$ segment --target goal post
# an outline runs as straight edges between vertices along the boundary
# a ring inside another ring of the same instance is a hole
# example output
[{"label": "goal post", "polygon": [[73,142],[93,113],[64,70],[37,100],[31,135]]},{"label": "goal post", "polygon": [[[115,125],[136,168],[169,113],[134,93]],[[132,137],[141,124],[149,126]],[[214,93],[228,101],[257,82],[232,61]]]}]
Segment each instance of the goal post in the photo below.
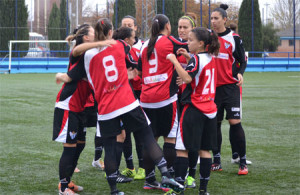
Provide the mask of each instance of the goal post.
[{"label": "goal post", "polygon": [[[12,67],[12,65],[17,63],[19,68],[20,67],[24,67],[28,68],[30,66],[24,66],[30,64],[30,59],[32,59],[32,64],[36,64],[36,61],[41,61],[40,65],[51,62],[55,57],[56,61],[59,58],[65,58],[69,56],[70,48],[73,46],[65,46],[68,42],[64,40],[10,40],[9,43],[9,47],[8,62],[7,59],[2,63],[1,67],[2,69],[6,63],[8,67],[7,73],[11,73]],[[14,51],[14,44],[29,44],[28,50],[24,51]],[[62,49],[51,50],[50,43],[52,47],[52,45],[61,44],[61,46],[57,47],[53,47],[56,48],[64,48]],[[18,54],[23,53],[22,55],[23,57],[14,57],[14,56],[16,52],[19,56],[21,56]],[[14,60],[19,61],[13,63],[13,59]],[[23,62],[26,61],[26,63]]]}]

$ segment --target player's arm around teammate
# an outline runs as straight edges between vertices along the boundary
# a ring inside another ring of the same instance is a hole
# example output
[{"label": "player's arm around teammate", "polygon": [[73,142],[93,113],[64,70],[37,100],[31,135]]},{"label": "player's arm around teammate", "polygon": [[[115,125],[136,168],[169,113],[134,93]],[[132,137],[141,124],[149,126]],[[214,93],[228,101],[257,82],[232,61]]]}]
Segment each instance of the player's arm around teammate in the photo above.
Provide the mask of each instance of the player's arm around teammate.
[{"label": "player's arm around teammate", "polygon": [[216,85],[215,86],[216,70],[214,58],[212,55],[217,55],[220,47],[218,40],[217,35],[210,32],[204,28],[195,28],[189,33],[188,46],[191,53],[195,54],[189,62],[185,71],[182,67],[174,55],[170,53],[167,57],[174,65],[178,74],[184,80],[183,91],[181,102],[185,105],[184,106],[180,119],[180,127],[176,142],[177,157],[175,163],[175,175],[176,181],[183,184],[184,183],[189,163],[188,158],[188,151],[192,150],[197,151],[200,156],[200,181],[199,194],[207,194],[207,185],[210,175],[210,170],[212,162],[211,156],[209,150],[216,148],[216,115],[217,109],[214,101]]}]

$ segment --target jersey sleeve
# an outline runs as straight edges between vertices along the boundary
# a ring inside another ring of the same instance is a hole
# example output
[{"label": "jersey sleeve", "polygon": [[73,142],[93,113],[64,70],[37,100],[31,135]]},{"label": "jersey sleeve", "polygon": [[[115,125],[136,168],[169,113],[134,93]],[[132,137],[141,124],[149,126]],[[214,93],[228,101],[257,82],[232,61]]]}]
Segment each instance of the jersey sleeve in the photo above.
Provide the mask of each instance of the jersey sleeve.
[{"label": "jersey sleeve", "polygon": [[243,75],[243,74],[245,71],[247,65],[245,55],[245,51],[243,46],[242,41],[239,36],[234,36],[235,43],[236,47],[234,52],[233,55],[235,59],[239,62],[240,66],[238,72],[239,73]]},{"label": "jersey sleeve", "polygon": [[129,52],[126,56],[126,67],[129,68],[133,68],[133,69],[138,67],[138,62],[136,62],[133,58]]},{"label": "jersey sleeve", "polygon": [[123,44],[125,53],[127,55],[130,51],[131,47],[125,42],[122,40],[117,40],[119,41]]},{"label": "jersey sleeve", "polygon": [[86,73],[84,65],[84,54],[82,54],[80,60],[75,63],[72,67],[72,69],[70,69],[67,73],[67,74],[72,80],[73,81],[77,81],[85,77],[86,77]]},{"label": "jersey sleeve", "polygon": [[186,70],[188,73],[192,78],[192,79],[195,78],[195,77],[197,74],[199,70],[199,60],[197,55],[194,55],[190,60],[188,63],[187,68],[186,66]]},{"label": "jersey sleeve", "polygon": [[138,64],[137,69],[138,71],[142,71],[142,62],[141,55],[138,60]]},{"label": "jersey sleeve", "polygon": [[186,41],[183,41],[179,39],[174,38],[176,37],[170,36],[168,38],[173,44],[174,48],[173,53],[177,56],[176,52],[177,52],[178,49],[183,48],[187,50],[189,53],[188,46],[188,45]]}]

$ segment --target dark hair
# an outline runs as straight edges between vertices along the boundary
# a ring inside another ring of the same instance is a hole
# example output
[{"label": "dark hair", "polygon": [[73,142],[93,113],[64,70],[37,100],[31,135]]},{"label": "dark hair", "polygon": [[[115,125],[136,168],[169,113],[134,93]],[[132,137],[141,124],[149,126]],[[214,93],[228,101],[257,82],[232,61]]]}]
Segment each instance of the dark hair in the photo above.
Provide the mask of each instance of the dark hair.
[{"label": "dark hair", "polygon": [[235,32],[237,28],[237,25],[234,23],[230,23],[230,29]]},{"label": "dark hair", "polygon": [[165,29],[165,26],[168,22],[169,24],[169,19],[166,15],[162,14],[158,14],[153,18],[152,22],[151,31],[151,36],[148,45],[147,56],[148,60],[149,60],[154,49],[157,38],[161,31]]},{"label": "dark hair", "polygon": [[65,40],[69,42],[70,45],[71,41],[75,40],[76,42],[75,46],[76,46],[83,43],[83,37],[84,35],[88,35],[89,31],[89,27],[90,28],[92,27],[88,24],[84,24],[78,27],[79,28],[74,29],[73,34],[68,36]]},{"label": "dark hair", "polygon": [[102,18],[98,20],[95,26],[95,40],[100,41],[105,40],[107,35],[108,35],[109,30],[112,30],[113,28],[112,24],[110,20],[106,18]]},{"label": "dark hair", "polygon": [[196,27],[196,18],[194,14],[192,13],[186,13],[184,16],[180,17],[179,21],[181,19],[185,19],[189,21],[192,27],[192,28]]},{"label": "dark hair", "polygon": [[117,40],[120,39],[124,40],[124,39],[132,37],[131,36],[133,31],[134,30],[128,27],[120,27],[120,28],[114,31],[113,35],[113,39]]},{"label": "dark hair", "polygon": [[222,18],[226,18],[225,17],[227,18],[227,14],[226,10],[228,9],[228,5],[226,4],[221,4],[220,7],[214,9],[213,12],[217,11],[218,12],[221,14]]},{"label": "dark hair", "polygon": [[128,18],[133,20],[134,22],[134,26],[137,26],[137,21],[135,17],[134,19],[134,17],[130,15],[127,15],[123,17],[122,20]]},{"label": "dark hair", "polygon": [[211,54],[215,55],[217,56],[219,52],[220,45],[218,40],[218,36],[213,32],[212,32],[207,29],[203,27],[196,27],[198,28],[194,28],[192,31],[195,35],[198,41],[203,41],[204,43],[204,48],[207,48],[208,53]]}]

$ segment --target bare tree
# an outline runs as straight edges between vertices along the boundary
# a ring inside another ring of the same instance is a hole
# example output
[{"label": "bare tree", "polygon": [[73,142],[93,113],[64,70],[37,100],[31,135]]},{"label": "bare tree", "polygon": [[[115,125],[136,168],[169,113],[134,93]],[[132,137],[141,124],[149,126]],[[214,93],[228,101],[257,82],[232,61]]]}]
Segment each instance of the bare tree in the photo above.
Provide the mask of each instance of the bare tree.
[{"label": "bare tree", "polygon": [[[276,23],[279,23],[280,27],[280,28],[284,29],[293,26],[293,13],[294,15],[293,2],[294,0],[275,0],[275,3],[274,8],[271,8],[271,15],[274,19],[275,24]],[[300,24],[300,0],[295,0],[295,8],[296,13],[295,14],[296,24]]]}]

